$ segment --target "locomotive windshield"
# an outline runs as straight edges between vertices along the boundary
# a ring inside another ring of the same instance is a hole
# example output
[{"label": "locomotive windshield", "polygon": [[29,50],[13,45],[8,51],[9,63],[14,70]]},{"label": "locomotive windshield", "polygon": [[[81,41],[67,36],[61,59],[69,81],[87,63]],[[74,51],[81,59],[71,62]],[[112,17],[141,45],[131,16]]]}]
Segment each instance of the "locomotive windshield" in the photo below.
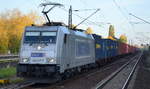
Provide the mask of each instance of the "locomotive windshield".
[{"label": "locomotive windshield", "polygon": [[39,32],[41,31],[37,32],[38,31],[34,32],[28,32],[30,31],[26,32],[25,31],[24,43],[56,43],[56,32],[51,32],[47,31],[41,32],[43,31]]}]

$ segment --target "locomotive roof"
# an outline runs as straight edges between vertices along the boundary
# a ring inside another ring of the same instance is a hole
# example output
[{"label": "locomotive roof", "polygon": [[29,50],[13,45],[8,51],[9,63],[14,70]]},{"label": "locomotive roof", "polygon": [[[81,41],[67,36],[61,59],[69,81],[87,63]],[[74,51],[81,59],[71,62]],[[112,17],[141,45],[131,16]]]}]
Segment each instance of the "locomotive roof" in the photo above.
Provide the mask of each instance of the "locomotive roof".
[{"label": "locomotive roof", "polygon": [[72,30],[68,28],[65,26],[28,26],[28,28],[27,26],[25,30],[28,31],[56,31],[60,30],[64,32],[66,34],[70,34],[79,36],[83,37],[92,38],[93,40],[93,36],[89,34],[87,34],[84,32],[78,31],[76,30]]}]

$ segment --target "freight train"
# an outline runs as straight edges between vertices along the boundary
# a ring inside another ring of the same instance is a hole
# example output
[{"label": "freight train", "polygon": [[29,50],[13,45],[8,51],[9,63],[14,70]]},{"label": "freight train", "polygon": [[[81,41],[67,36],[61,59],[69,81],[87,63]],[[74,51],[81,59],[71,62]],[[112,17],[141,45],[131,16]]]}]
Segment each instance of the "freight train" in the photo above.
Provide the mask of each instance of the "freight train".
[{"label": "freight train", "polygon": [[36,82],[49,81],[55,80],[59,80],[63,78],[67,78],[76,73],[77,73],[81,72],[90,68],[94,68],[104,63],[108,62],[109,59],[113,60],[113,58],[117,58],[119,56],[131,53],[133,53],[136,51],[136,47],[123,43],[114,40],[106,39],[101,38],[101,36],[94,34],[86,34],[84,30],[78,29],[70,29],[65,25],[61,23],[55,22],[51,23],[53,24],[49,24],[41,26],[29,26],[25,28],[25,32],[24,32],[21,44],[20,55],[19,64],[18,62],[17,69],[17,76],[32,80],[36,80]]}]

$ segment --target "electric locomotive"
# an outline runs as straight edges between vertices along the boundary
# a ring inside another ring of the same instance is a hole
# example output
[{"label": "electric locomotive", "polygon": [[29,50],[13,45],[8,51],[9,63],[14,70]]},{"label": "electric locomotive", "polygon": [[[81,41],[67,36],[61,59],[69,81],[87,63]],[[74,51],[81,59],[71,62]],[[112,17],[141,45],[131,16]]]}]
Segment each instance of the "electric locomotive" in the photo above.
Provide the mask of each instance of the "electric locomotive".
[{"label": "electric locomotive", "polygon": [[57,23],[53,23],[53,25],[49,26],[29,26],[25,28],[25,31],[22,40],[20,52],[20,56],[19,63],[17,69],[17,75],[21,77],[30,78],[36,78],[43,77],[43,79],[58,78],[58,75],[66,75],[74,71],[79,71],[84,67],[88,65],[94,65],[95,61],[95,44],[92,35],[85,34],[84,32],[71,30],[67,27],[63,25],[59,25],[55,26],[56,24]]}]

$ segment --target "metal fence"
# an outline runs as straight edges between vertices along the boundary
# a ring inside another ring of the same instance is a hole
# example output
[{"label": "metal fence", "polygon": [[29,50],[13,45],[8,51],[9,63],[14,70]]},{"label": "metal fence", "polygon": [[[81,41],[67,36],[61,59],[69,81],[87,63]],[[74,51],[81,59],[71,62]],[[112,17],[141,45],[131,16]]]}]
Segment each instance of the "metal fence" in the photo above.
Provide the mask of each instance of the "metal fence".
[{"label": "metal fence", "polygon": [[17,58],[20,56],[18,55],[0,55],[0,61],[2,59],[6,59]]}]

